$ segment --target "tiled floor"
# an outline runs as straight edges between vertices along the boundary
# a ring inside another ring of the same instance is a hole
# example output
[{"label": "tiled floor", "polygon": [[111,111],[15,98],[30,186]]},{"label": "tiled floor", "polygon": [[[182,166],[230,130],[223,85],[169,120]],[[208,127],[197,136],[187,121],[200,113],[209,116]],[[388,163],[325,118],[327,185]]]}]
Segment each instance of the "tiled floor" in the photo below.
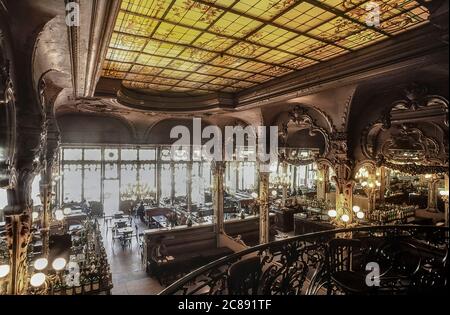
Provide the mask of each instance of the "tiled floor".
[{"label": "tiled floor", "polygon": [[[111,230],[106,231],[106,225],[102,223],[105,249],[107,253],[111,269],[114,286],[112,292],[113,295],[151,295],[159,293],[163,288],[156,279],[150,278],[146,273],[141,261],[139,245],[136,238],[133,239],[131,248],[122,249],[120,245],[117,241],[113,245],[112,238],[112,234]],[[144,228],[138,222],[138,226],[141,232]]]}]

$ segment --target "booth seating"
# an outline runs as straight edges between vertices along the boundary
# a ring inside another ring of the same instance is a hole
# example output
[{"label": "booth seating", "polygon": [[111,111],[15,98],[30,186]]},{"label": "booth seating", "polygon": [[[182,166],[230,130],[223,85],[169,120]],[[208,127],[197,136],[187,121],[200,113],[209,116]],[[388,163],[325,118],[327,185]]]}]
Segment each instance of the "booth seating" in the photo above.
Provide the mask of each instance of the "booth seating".
[{"label": "booth seating", "polygon": [[[185,274],[210,262],[233,253],[231,249],[224,247],[217,247],[217,241],[213,224],[206,223],[190,227],[182,226],[178,226],[170,230],[149,230],[145,231],[145,251],[144,256],[147,262],[147,272],[151,275],[156,277],[161,283],[166,284],[172,280]],[[244,219],[239,218],[225,221],[224,225],[225,231],[229,236],[234,237],[241,236],[241,238],[247,246],[253,246],[259,244],[259,217],[255,216],[250,216]],[[159,239],[161,239],[167,250],[169,256],[173,256],[173,259],[165,262],[157,262],[152,255]],[[271,214],[269,218],[270,223],[273,224],[275,215]],[[275,236],[272,232],[270,240],[274,240]]]},{"label": "booth seating", "polygon": [[[241,238],[247,246],[255,246],[259,244],[259,216],[248,216],[247,218],[243,219],[238,218],[226,221],[224,225],[225,227],[225,232],[230,236],[235,237],[239,235],[241,236]],[[269,214],[269,224],[272,228],[274,226],[275,218],[275,214]],[[274,230],[270,229],[270,239],[272,242],[275,238],[275,235],[272,231]]]},{"label": "booth seating", "polygon": [[[147,271],[150,275],[155,277],[159,280],[161,284],[166,284],[185,274],[210,262],[233,253],[233,251],[225,247],[218,248],[217,245],[216,235],[213,231],[212,225],[193,227],[189,228],[173,229],[169,231],[158,231],[158,233],[146,233],[145,238],[146,245]],[[168,254],[174,259],[164,262],[157,262],[153,254],[157,245],[158,240],[162,240],[162,242],[166,247]]]},{"label": "booth seating", "polygon": [[272,209],[274,210],[272,210],[276,217],[275,218],[275,222],[277,229],[278,229],[285,233],[290,232],[294,230],[294,214],[298,213],[302,211],[302,207],[300,206],[296,208]]}]

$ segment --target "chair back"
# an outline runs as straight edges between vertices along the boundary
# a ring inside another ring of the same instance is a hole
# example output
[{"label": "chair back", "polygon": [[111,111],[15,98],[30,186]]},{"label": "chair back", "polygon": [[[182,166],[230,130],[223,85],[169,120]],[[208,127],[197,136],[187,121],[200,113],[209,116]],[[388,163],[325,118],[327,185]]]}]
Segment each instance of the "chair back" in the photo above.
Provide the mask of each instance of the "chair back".
[{"label": "chair back", "polygon": [[228,291],[229,295],[257,295],[262,272],[261,268],[260,257],[253,257],[247,259],[241,260],[235,263],[229,268],[227,281],[228,285]]},{"label": "chair back", "polygon": [[357,239],[340,239],[336,238],[329,241],[329,263],[331,272],[344,271],[352,271],[353,267],[353,260],[354,254],[360,250],[361,246],[361,241]]}]

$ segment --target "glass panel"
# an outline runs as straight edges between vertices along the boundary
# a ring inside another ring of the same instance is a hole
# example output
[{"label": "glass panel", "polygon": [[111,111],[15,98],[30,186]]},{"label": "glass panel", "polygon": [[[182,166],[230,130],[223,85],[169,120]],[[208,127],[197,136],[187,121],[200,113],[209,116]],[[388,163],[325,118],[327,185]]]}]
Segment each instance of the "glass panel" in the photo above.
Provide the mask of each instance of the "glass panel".
[{"label": "glass panel", "polygon": [[101,159],[101,150],[99,149],[85,149],[84,152],[84,160],[87,161],[100,161]]},{"label": "glass panel", "polygon": [[65,165],[63,169],[64,174],[63,177],[63,192],[64,190],[63,201],[64,203],[81,202],[82,194],[82,176],[81,165]]},{"label": "glass panel", "polygon": [[175,167],[175,197],[186,196],[187,194],[187,165],[185,164],[176,164]]},{"label": "glass panel", "polygon": [[241,186],[239,188],[243,190],[254,190],[256,189],[255,184],[255,163],[247,162],[243,162],[245,163],[241,163],[242,166],[239,173],[240,177],[239,182]]},{"label": "glass panel", "polygon": [[84,165],[84,198],[88,201],[101,201],[101,165],[99,164]]},{"label": "glass panel", "polygon": [[[121,192],[126,192],[131,194],[129,195],[135,196],[137,200],[141,196],[137,196],[138,193],[136,189],[137,179],[137,172],[136,165],[128,164],[123,164],[125,165],[121,165]],[[127,198],[124,197],[123,199],[128,199],[129,194],[128,196],[127,194]]]},{"label": "glass panel", "polygon": [[205,203],[205,191],[207,187],[209,190],[209,185],[203,180],[202,172],[203,168],[201,163],[193,163],[192,178],[192,204],[195,204],[200,205]]},{"label": "glass panel", "polygon": [[156,159],[156,149],[142,149],[140,150],[139,151],[139,159],[142,161],[152,161]]},{"label": "glass panel", "polygon": [[171,185],[172,181],[171,172],[171,168],[170,164],[162,164],[161,167],[161,200],[169,199],[167,200],[170,201],[171,195]]},{"label": "glass panel", "polygon": [[[371,27],[366,24],[367,15],[366,0],[343,1],[339,0],[302,1],[244,0],[237,1],[223,0],[208,0],[200,4],[195,1],[164,1],[144,0],[138,1],[124,0],[118,14],[103,66],[102,76],[123,80],[124,85],[135,88],[174,92],[181,92],[196,95],[213,91],[234,92],[255,85],[247,76],[262,74],[256,82],[264,82],[289,73],[366,46],[387,38],[387,34],[396,35],[427,23],[429,12],[419,1],[406,0],[402,1],[380,0],[380,26]],[[244,73],[236,84],[234,80],[223,80],[222,76],[228,76],[227,72],[237,67]],[[258,60],[256,69],[254,62],[246,62],[251,58]],[[144,81],[141,75],[149,75]]]},{"label": "glass panel", "polygon": [[139,171],[139,180],[142,185],[147,185],[154,194],[156,191],[156,168],[155,164],[143,164],[145,165],[141,165],[141,169]]},{"label": "glass panel", "polygon": [[137,159],[137,150],[135,149],[122,149],[121,152],[121,160],[126,161],[136,161]]},{"label": "glass panel", "polygon": [[118,178],[118,165],[115,163],[109,163],[105,165],[105,178],[110,179],[114,179]]},{"label": "glass panel", "polygon": [[64,152],[64,159],[70,161],[75,161],[82,160],[82,149],[65,149]]},{"label": "glass panel", "polygon": [[113,161],[118,160],[118,149],[105,149],[104,154],[104,159],[108,161]]},{"label": "glass panel", "polygon": [[104,183],[104,212],[106,216],[110,216],[119,211],[119,180],[105,180]]}]

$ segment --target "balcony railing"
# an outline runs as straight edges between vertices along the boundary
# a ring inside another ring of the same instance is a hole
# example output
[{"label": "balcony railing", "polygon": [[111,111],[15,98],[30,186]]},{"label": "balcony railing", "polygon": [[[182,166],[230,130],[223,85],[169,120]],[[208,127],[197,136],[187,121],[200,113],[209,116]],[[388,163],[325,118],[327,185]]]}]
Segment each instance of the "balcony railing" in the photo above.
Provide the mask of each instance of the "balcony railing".
[{"label": "balcony railing", "polygon": [[185,276],[162,291],[160,295],[239,295],[243,294],[262,295],[378,294],[399,294],[441,292],[448,289],[448,267],[449,229],[445,227],[404,225],[400,226],[375,226],[344,229],[307,234],[250,248],[223,258],[202,267]]}]

